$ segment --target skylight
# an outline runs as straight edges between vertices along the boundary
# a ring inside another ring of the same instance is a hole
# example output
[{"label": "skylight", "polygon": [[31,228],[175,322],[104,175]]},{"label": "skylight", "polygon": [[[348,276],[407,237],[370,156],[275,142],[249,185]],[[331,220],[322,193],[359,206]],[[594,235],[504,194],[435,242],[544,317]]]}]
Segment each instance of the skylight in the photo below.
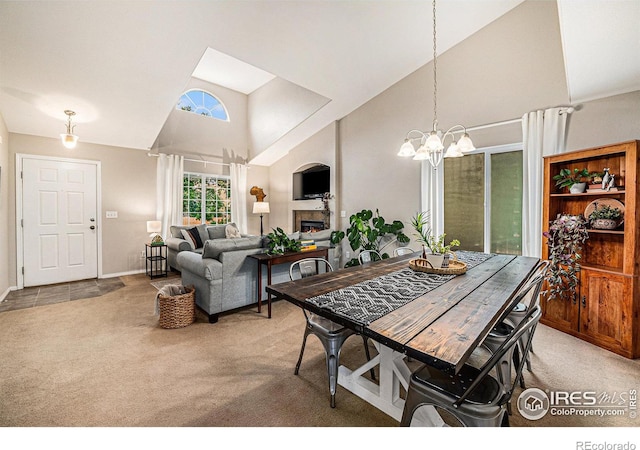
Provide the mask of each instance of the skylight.
[{"label": "skylight", "polygon": [[180,98],[176,106],[176,109],[193,113],[199,115],[210,117],[220,120],[229,121],[227,110],[219,100],[211,94],[205,91],[199,90],[191,90],[184,93]]}]

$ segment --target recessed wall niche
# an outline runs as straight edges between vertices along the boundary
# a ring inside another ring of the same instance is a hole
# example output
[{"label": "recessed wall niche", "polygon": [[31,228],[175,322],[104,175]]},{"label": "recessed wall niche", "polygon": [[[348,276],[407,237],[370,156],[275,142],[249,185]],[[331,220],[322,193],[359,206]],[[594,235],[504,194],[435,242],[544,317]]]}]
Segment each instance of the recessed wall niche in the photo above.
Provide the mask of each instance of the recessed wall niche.
[{"label": "recessed wall niche", "polygon": [[292,186],[293,200],[307,200],[311,199],[322,198],[326,192],[330,192],[330,167],[322,164],[316,164],[293,173],[292,180]]}]

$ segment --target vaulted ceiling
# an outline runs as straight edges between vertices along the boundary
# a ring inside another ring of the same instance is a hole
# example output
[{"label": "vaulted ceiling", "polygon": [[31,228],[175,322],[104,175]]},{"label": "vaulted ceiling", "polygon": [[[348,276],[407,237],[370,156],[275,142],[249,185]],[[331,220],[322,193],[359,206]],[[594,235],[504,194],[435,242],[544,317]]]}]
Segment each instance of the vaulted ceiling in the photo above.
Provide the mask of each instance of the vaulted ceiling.
[{"label": "vaulted ceiling", "polygon": [[[227,63],[218,61],[214,66],[228,75],[239,61],[326,98],[328,102],[273,143],[251,162],[268,165],[333,121],[338,120],[431,60],[431,1],[406,0],[346,1],[329,0],[195,1],[4,1],[0,1],[0,111],[10,132],[53,137],[64,131],[64,109],[74,109],[81,141],[146,150],[151,148],[208,47],[229,57]],[[636,0],[557,0],[569,96],[574,103],[640,89],[640,3]],[[450,48],[520,4],[523,0],[439,0],[437,8],[439,54]]]}]

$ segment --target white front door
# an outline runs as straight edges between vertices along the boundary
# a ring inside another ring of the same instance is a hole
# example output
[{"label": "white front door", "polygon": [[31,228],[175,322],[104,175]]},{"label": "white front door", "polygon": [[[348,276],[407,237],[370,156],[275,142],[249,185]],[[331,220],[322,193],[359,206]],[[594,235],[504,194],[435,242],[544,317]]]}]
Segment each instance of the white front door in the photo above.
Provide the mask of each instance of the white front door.
[{"label": "white front door", "polygon": [[22,186],[24,286],[33,286],[93,278],[97,276],[97,164],[24,157],[22,161]]}]

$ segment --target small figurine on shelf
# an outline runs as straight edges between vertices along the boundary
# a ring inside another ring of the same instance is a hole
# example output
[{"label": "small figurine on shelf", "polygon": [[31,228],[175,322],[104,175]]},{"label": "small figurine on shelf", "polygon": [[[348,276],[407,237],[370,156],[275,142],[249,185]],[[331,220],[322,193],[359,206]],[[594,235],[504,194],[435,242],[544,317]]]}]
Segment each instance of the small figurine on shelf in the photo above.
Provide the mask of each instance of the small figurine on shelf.
[{"label": "small figurine on shelf", "polygon": [[605,189],[607,190],[605,191],[610,191],[611,189],[615,187],[615,175],[611,174],[609,180]]},{"label": "small figurine on shelf", "polygon": [[608,184],[610,180],[611,176],[609,173],[610,168],[604,168],[604,173],[602,177],[602,190],[607,189]]}]

